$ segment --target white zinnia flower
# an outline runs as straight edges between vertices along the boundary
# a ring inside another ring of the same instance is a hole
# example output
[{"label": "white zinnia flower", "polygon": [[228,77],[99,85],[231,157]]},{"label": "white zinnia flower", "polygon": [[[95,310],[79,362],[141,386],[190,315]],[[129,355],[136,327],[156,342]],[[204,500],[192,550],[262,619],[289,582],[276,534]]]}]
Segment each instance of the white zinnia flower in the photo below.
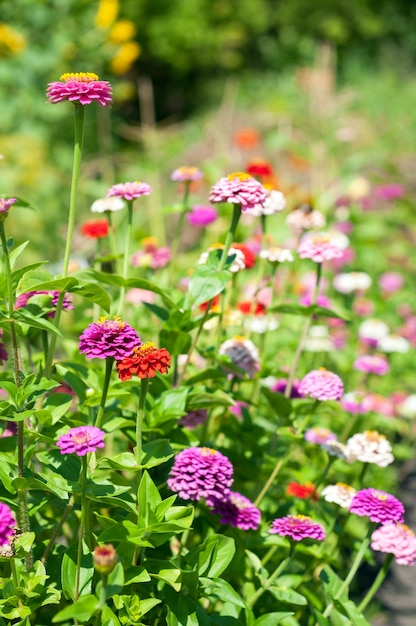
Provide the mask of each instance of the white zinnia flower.
[{"label": "white zinnia flower", "polygon": [[322,490],[321,495],[325,500],[329,502],[333,502],[337,504],[343,508],[349,509],[352,500],[357,491],[354,488],[346,484],[342,483],[335,483],[337,484],[327,486]]},{"label": "white zinnia flower", "polygon": [[113,197],[109,197],[96,200],[91,206],[90,211],[97,213],[103,213],[107,211],[113,212],[118,211],[124,208],[125,204],[120,197],[115,196]]},{"label": "white zinnia flower", "polygon": [[346,452],[353,456],[358,460],[362,462],[371,463],[375,464],[381,467],[385,467],[393,462],[394,458],[391,452],[392,448],[385,436],[375,431],[368,431],[361,433],[357,433],[348,440],[346,446]]}]

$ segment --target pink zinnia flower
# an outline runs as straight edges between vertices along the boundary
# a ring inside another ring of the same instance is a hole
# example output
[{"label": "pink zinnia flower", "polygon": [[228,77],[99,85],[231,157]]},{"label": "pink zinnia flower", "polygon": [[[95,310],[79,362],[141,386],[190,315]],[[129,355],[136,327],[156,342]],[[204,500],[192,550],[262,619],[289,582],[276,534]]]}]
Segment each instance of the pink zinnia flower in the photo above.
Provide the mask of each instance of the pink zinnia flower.
[{"label": "pink zinnia flower", "polygon": [[212,513],[222,516],[220,520],[221,524],[230,524],[231,526],[245,530],[251,529],[256,530],[260,524],[261,516],[260,510],[247,498],[238,492],[231,492],[226,500],[221,500],[213,499],[212,507]]},{"label": "pink zinnia flower", "polygon": [[386,272],[380,276],[378,283],[382,290],[390,294],[400,290],[404,283],[404,279],[402,275],[396,272]]},{"label": "pink zinnia flower", "polygon": [[371,537],[371,549],[394,555],[397,563],[401,565],[412,566],[416,564],[416,540],[415,533],[409,527],[404,524],[398,523],[388,523],[374,530]]},{"label": "pink zinnia flower", "polygon": [[299,391],[303,396],[317,399],[322,401],[329,400],[338,400],[342,397],[344,392],[343,383],[340,377],[334,373],[322,368],[318,370],[313,370],[307,374],[305,376],[301,381],[299,387]]},{"label": "pink zinnia flower", "polygon": [[300,541],[304,539],[309,538],[320,541],[325,540],[325,531],[321,524],[315,522],[309,517],[301,515],[294,516],[290,515],[285,517],[275,519],[272,523],[269,533],[272,534],[278,534],[281,536],[287,536],[296,541]]},{"label": "pink zinnia flower", "polygon": [[120,360],[130,356],[134,348],[140,346],[142,342],[135,329],[133,328],[116,317],[111,321],[104,317],[97,322],[90,324],[83,332],[80,337],[79,350],[89,358],[98,358],[102,359],[109,358]]},{"label": "pink zinnia flower", "polygon": [[321,263],[336,258],[341,257],[343,253],[342,249],[333,243],[330,236],[322,233],[312,236],[308,235],[302,239],[297,251],[301,259],[308,258],[317,263]]},{"label": "pink zinnia flower", "polygon": [[192,182],[200,180],[203,178],[203,173],[197,167],[193,166],[181,166],[173,171],[170,177],[172,181],[181,182]]},{"label": "pink zinnia flower", "polygon": [[209,198],[212,203],[224,203],[239,204],[243,212],[248,209],[252,209],[259,205],[264,205],[266,198],[266,193],[264,187],[255,179],[249,175],[243,172],[237,172],[228,175],[227,177],[222,178],[212,187]]},{"label": "pink zinnia flower", "polygon": [[150,194],[152,190],[150,186],[146,183],[138,181],[133,182],[119,183],[114,185],[109,189],[107,193],[107,197],[116,196],[122,198],[127,201],[131,201],[142,196],[146,196]]},{"label": "pink zinnia flower", "polygon": [[16,202],[17,202],[17,198],[0,198],[0,213],[7,213],[10,207]]},{"label": "pink zinnia flower", "polygon": [[336,434],[326,428],[322,427],[314,427],[307,430],[304,436],[305,440],[311,443],[319,444],[323,444],[329,441],[333,441],[337,439]]},{"label": "pink zinnia flower", "polygon": [[354,391],[348,393],[344,395],[341,401],[341,405],[344,410],[352,414],[362,414],[366,412],[363,402],[364,396],[363,392],[358,391]]},{"label": "pink zinnia flower", "polygon": [[205,227],[215,221],[218,217],[218,213],[216,209],[208,205],[196,205],[192,207],[192,211],[186,214],[186,218],[189,224],[196,227]]},{"label": "pink zinnia flower", "polygon": [[403,504],[396,498],[390,494],[371,488],[366,488],[357,492],[352,501],[350,506],[349,511],[360,516],[367,516],[373,522],[384,524],[392,522],[396,522],[403,523],[405,510]]},{"label": "pink zinnia flower", "polygon": [[229,459],[217,451],[206,447],[195,447],[182,450],[176,457],[167,482],[169,489],[177,493],[183,500],[198,500],[205,498],[208,505],[212,505],[213,501],[224,500],[229,496],[231,486],[233,482],[233,468]]},{"label": "pink zinnia flower", "polygon": [[98,76],[94,73],[82,73],[69,73],[63,74],[60,78],[60,82],[53,82],[48,85],[46,94],[50,103],[58,103],[66,100],[83,105],[90,104],[96,100],[100,105],[106,106],[112,103],[112,88],[110,83],[106,81],[100,81]]},{"label": "pink zinnia flower", "polygon": [[79,427],[71,428],[68,433],[65,434],[60,437],[57,442],[57,446],[61,449],[61,454],[70,454],[75,453],[79,456],[84,456],[89,452],[95,452],[97,448],[104,448],[104,438],[105,432],[96,427],[90,426],[81,426]]},{"label": "pink zinnia flower", "polygon": [[[30,304],[31,298],[41,295],[46,295],[50,296],[50,305],[56,308],[55,310],[47,313],[47,316],[52,318],[55,317],[57,304],[59,299],[60,291],[51,291],[39,290],[37,291],[32,291],[21,294],[17,297],[14,306],[15,310],[26,307],[28,303]],[[65,294],[62,306],[64,310],[70,310],[74,309],[72,302],[72,296],[69,294]]]},{"label": "pink zinnia flower", "polygon": [[389,371],[389,364],[387,360],[384,356],[378,355],[364,355],[355,360],[354,367],[356,370],[364,372],[368,374],[373,374],[381,376],[386,375]]},{"label": "pink zinnia flower", "polygon": [[16,524],[16,521],[12,512],[9,506],[1,502],[0,503],[0,545],[3,546],[10,544],[10,538],[15,534],[13,529]]}]

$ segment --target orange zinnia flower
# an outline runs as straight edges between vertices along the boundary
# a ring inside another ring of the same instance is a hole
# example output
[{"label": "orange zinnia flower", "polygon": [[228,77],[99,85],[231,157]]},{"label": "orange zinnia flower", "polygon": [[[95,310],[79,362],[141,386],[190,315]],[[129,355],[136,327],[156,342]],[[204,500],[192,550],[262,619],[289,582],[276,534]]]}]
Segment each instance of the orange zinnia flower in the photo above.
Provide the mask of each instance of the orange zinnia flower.
[{"label": "orange zinnia flower", "polygon": [[107,237],[109,233],[109,223],[105,218],[100,220],[93,220],[85,222],[81,227],[81,232],[84,236],[95,239]]},{"label": "orange zinnia flower", "polygon": [[317,496],[315,486],[309,481],[304,484],[302,484],[295,482],[290,482],[287,487],[286,491],[287,495],[292,495],[300,499],[306,499],[312,496],[313,500],[317,500]]},{"label": "orange zinnia flower", "polygon": [[122,381],[130,380],[134,374],[141,379],[154,377],[158,371],[163,374],[167,373],[171,363],[171,357],[168,351],[164,348],[157,349],[152,343],[148,342],[133,350],[132,355],[120,361],[117,361],[117,369],[119,377]]}]

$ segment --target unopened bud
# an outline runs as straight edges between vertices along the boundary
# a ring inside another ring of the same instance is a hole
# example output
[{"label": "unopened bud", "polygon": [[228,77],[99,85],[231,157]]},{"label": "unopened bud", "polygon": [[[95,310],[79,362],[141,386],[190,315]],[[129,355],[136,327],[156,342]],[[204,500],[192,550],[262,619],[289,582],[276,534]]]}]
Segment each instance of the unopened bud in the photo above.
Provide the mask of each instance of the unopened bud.
[{"label": "unopened bud", "polygon": [[93,552],[93,564],[96,571],[103,575],[107,575],[111,573],[117,563],[118,559],[116,551],[112,544],[104,544],[104,545],[96,547]]}]

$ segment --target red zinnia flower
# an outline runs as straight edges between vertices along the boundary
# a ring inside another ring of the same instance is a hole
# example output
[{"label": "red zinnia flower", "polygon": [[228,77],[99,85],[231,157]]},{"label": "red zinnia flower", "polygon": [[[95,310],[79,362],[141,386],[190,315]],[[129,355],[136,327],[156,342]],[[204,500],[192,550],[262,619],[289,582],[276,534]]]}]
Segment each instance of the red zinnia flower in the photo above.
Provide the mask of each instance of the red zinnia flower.
[{"label": "red zinnia flower", "polygon": [[152,343],[148,342],[134,349],[132,355],[117,362],[117,369],[119,377],[122,381],[129,380],[135,375],[142,379],[154,377],[157,371],[163,374],[167,373],[171,363],[171,358],[169,352],[164,348],[157,349]]},{"label": "red zinnia flower", "polygon": [[315,486],[309,481],[304,484],[302,484],[295,482],[290,482],[286,488],[286,492],[288,495],[292,495],[300,499],[306,499],[312,496],[314,500],[317,500],[317,496]]},{"label": "red zinnia flower", "polygon": [[260,315],[265,315],[266,311],[265,305],[259,302],[243,301],[237,305],[239,311],[245,314]]},{"label": "red zinnia flower", "polygon": [[81,227],[81,233],[85,236],[94,239],[103,238],[108,236],[109,232],[109,222],[105,219],[101,220],[93,220],[85,222]]},{"label": "red zinnia flower", "polygon": [[249,247],[244,244],[238,243],[232,243],[231,246],[233,248],[239,250],[243,253],[244,257],[244,262],[247,270],[251,268],[255,265],[256,259],[255,255]]}]

